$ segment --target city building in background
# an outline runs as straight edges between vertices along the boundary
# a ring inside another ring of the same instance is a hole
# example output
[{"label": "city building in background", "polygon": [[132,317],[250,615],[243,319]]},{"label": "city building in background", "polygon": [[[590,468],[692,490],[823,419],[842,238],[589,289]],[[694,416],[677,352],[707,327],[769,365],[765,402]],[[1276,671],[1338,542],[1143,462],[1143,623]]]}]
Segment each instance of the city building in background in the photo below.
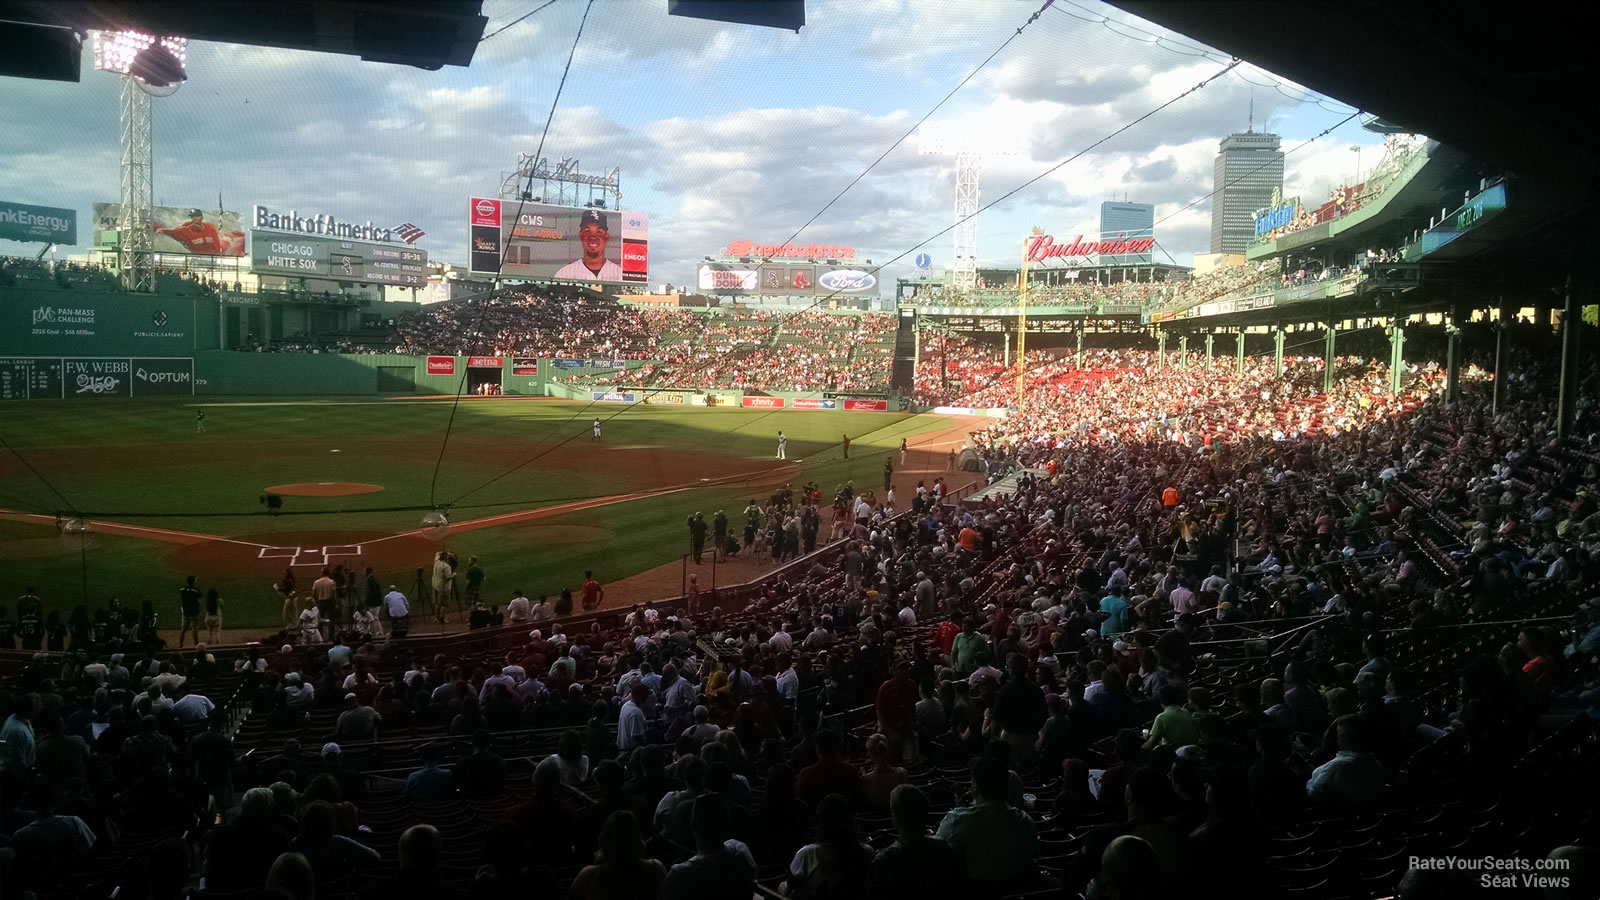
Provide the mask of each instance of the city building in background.
[{"label": "city building in background", "polygon": [[1270,205],[1275,191],[1281,191],[1284,173],[1284,156],[1278,135],[1250,131],[1230,135],[1222,140],[1214,165],[1210,253],[1242,254],[1255,239],[1254,212]]},{"label": "city building in background", "polygon": [[[1102,242],[1125,238],[1130,239],[1153,238],[1154,208],[1153,204],[1112,201],[1104,201],[1100,207],[1100,236]],[[1149,263],[1153,261],[1152,251],[1138,253],[1114,254],[1101,257],[1100,263],[1110,265],[1128,265]]]}]

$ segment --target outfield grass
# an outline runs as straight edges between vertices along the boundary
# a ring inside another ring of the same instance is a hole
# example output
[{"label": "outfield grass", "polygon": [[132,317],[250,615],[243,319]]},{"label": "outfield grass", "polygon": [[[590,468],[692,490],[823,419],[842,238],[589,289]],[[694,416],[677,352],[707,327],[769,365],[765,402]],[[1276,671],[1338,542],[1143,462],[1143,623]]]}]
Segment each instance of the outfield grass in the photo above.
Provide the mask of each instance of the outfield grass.
[{"label": "outfield grass", "polygon": [[[789,461],[805,460],[793,481],[817,480],[826,493],[849,478],[862,488],[880,487],[883,458],[902,440],[951,427],[944,416],[593,405],[565,401],[469,400],[459,404],[442,461],[438,450],[453,408],[449,400],[205,400],[207,434],[195,435],[194,400],[8,404],[0,434],[15,452],[0,454],[0,507],[51,514],[76,510],[98,520],[228,537],[334,531],[393,533],[415,529],[425,509],[448,504],[453,522],[772,468],[778,429],[787,433]],[[611,581],[672,561],[686,550],[685,515],[725,509],[735,523],[753,488],[727,484],[571,512],[527,524],[452,533],[445,543],[460,556],[479,556],[494,600],[515,587],[545,594],[575,585],[587,567]],[[97,533],[86,553],[60,539],[53,527],[0,521],[1,596],[13,597],[31,583],[54,609],[120,596],[126,604],[154,598],[171,620],[178,582],[171,543]],[[214,577],[228,604],[228,626],[257,627],[276,623],[277,604],[258,573]],[[266,485],[321,481],[370,482],[385,487],[378,493],[332,498],[287,497],[283,516],[266,516],[256,497]],[[590,421],[612,416],[600,444],[590,442]],[[843,432],[852,434],[852,460],[842,460],[838,442]],[[379,573],[385,580],[411,581],[399,573]]]}]

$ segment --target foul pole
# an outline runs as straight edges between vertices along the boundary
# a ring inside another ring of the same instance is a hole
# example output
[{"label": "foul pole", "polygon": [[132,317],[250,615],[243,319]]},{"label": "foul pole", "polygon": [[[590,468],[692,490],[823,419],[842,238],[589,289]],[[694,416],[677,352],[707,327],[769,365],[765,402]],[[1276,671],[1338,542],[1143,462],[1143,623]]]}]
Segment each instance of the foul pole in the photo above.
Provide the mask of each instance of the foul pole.
[{"label": "foul pole", "polygon": [[1019,411],[1023,408],[1025,389],[1025,345],[1028,285],[1028,238],[1024,238],[1022,245],[1022,260],[1019,278],[1019,294],[1020,302],[1018,316],[1017,359],[1017,406]]}]

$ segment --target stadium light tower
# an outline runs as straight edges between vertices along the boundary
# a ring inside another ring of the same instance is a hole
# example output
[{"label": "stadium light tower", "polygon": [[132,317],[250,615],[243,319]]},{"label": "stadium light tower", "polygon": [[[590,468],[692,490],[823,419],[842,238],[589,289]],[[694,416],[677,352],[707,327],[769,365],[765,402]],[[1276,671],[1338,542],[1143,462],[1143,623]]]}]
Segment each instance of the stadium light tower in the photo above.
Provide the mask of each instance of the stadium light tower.
[{"label": "stadium light tower", "polygon": [[172,95],[185,80],[186,37],[157,36],[131,31],[95,32],[94,68],[122,76],[120,112],[121,174],[119,237],[119,267],[124,288],[131,292],[153,292],[155,271],[151,207],[153,202],[152,98]]},{"label": "stadium light tower", "polygon": [[992,137],[986,129],[957,131],[936,127],[922,128],[920,151],[923,155],[955,156],[954,228],[953,233],[953,286],[957,291],[970,292],[976,285],[977,251],[977,214],[981,206],[981,172],[984,159],[1014,155],[1015,148],[995,145]]}]

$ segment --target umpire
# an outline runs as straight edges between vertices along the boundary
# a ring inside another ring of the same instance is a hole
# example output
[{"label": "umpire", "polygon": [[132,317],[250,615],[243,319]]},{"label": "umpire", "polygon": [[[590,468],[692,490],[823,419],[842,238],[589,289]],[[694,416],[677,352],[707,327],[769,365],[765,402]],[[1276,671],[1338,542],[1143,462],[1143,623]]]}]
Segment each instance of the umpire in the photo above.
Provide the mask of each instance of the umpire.
[{"label": "umpire", "polygon": [[726,558],[729,521],[723,510],[718,510],[714,516],[712,525],[714,554],[719,561]]},{"label": "umpire", "polygon": [[701,564],[707,528],[703,517],[703,513],[697,512],[688,518],[687,523],[690,534],[691,551],[696,565]]}]

